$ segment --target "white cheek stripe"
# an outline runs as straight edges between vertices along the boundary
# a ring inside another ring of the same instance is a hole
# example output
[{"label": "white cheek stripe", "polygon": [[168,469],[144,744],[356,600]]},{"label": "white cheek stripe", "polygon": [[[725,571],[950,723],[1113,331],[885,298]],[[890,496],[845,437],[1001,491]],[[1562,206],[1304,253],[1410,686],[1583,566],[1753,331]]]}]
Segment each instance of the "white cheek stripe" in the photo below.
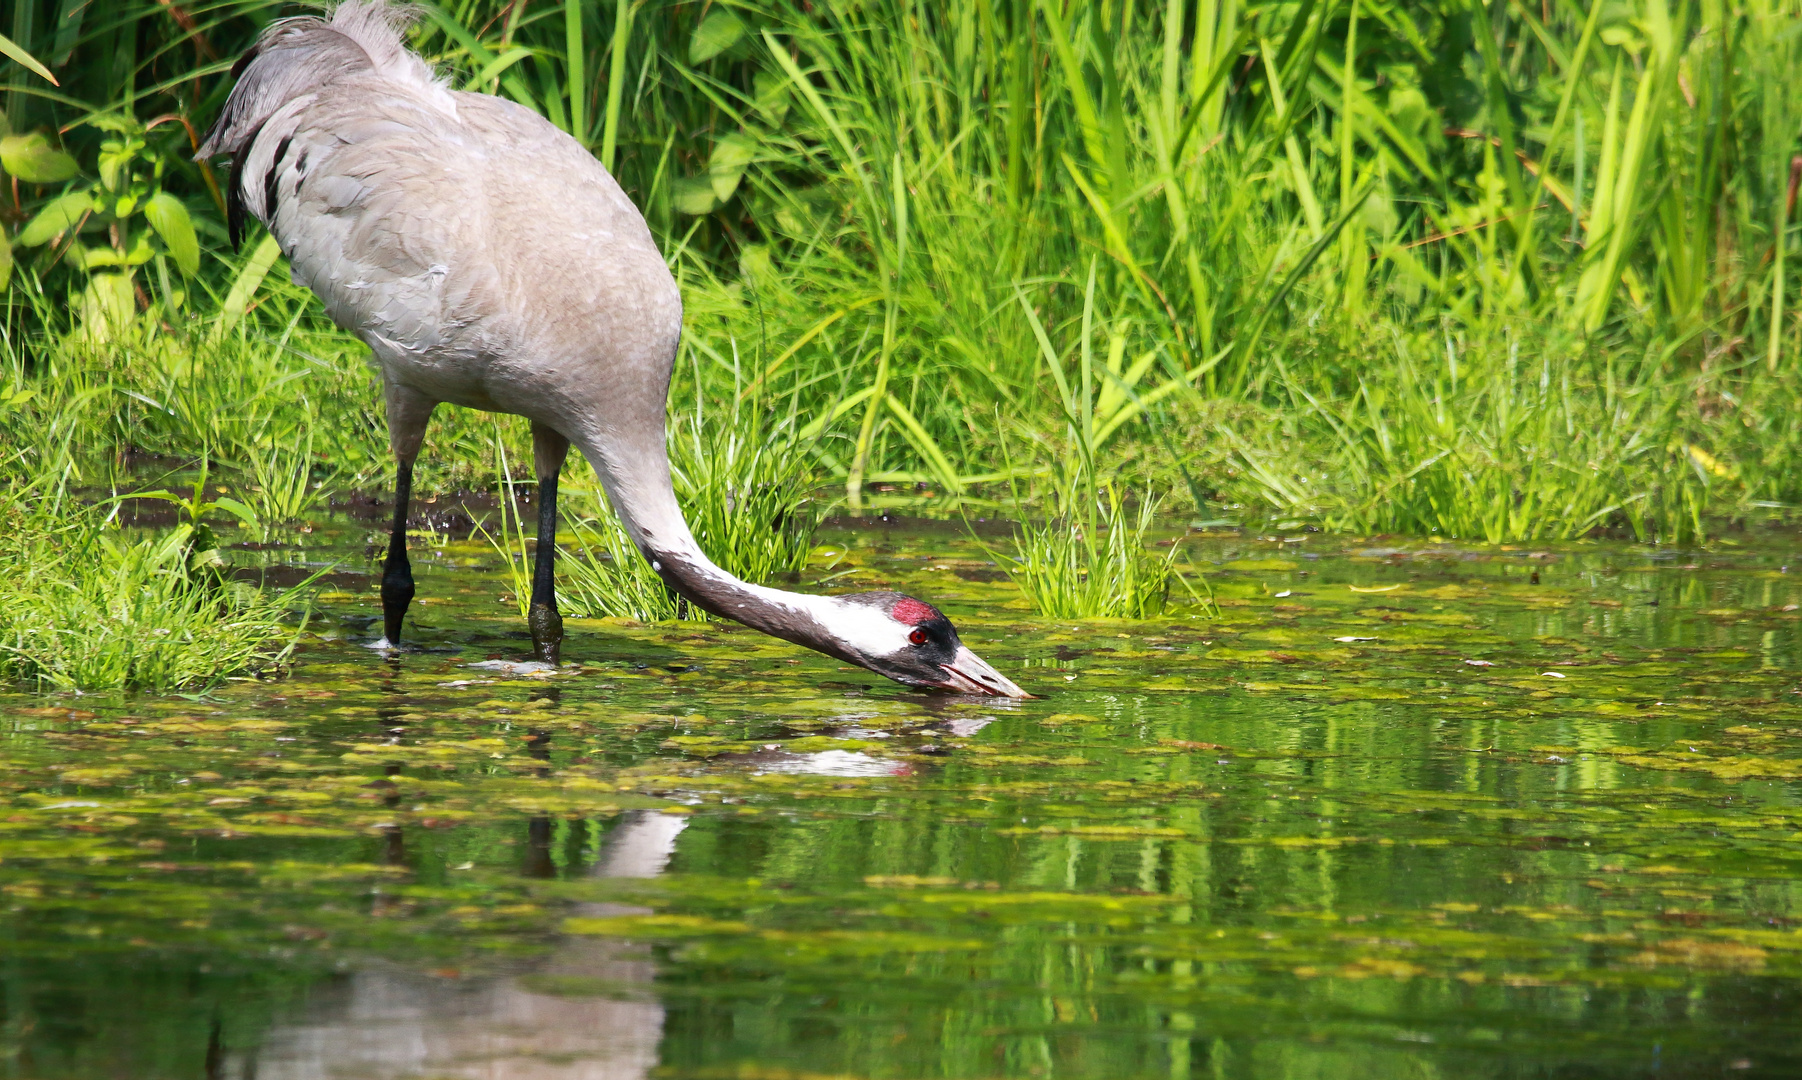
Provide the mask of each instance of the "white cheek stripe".
[{"label": "white cheek stripe", "polygon": [[806,612],[822,627],[845,644],[867,657],[888,657],[899,653],[910,646],[909,635],[912,628],[897,621],[879,608],[841,601],[833,597],[793,593],[756,586],[748,586],[766,602]]},{"label": "white cheek stripe", "polygon": [[866,656],[885,657],[897,654],[909,646],[908,636],[910,628],[898,622],[880,609],[858,604],[841,603],[831,605],[835,610],[828,613],[824,623],[834,634]]}]

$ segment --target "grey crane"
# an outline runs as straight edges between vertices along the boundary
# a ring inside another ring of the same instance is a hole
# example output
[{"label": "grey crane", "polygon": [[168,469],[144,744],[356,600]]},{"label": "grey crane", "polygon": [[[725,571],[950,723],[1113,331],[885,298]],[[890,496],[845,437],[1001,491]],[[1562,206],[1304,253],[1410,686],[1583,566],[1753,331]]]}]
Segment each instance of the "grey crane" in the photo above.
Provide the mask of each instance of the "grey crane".
[{"label": "grey crane", "polygon": [[819,597],[752,585],[715,566],[693,538],[673,493],[665,443],[665,408],[683,318],[680,293],[641,215],[606,169],[571,137],[528,109],[494,96],[451,91],[402,41],[405,12],[380,0],[346,0],[326,18],[303,16],[274,22],[234,67],[235,86],[197,155],[232,157],[227,222],[236,243],[249,215],[267,227],[290,262],[294,281],[317,293],[330,317],[370,346],[382,372],[391,446],[397,460],[394,516],[381,585],[385,642],[394,647],[415,590],[404,539],[413,469],[431,413],[440,402],[529,418],[538,488],[537,544],[528,622],[538,658],[556,664],[563,634],[553,586],[558,477],[572,444],[591,462],[629,534],[665,584],[704,610],[915,686],[1010,697],[1027,695],[961,643],[953,625],[932,605],[892,591]]}]

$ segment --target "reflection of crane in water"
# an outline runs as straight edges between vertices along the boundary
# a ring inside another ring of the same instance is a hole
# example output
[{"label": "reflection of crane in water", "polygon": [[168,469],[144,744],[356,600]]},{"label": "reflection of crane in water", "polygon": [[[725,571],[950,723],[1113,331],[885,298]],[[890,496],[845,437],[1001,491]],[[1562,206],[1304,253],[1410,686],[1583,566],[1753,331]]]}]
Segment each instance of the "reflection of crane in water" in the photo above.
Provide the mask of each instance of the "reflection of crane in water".
[{"label": "reflection of crane in water", "polygon": [[[258,1051],[224,1062],[221,1080],[549,1080],[641,1080],[656,1065],[665,1011],[649,993],[655,967],[643,948],[602,938],[568,938],[533,975],[576,976],[615,988],[618,998],[564,997],[534,992],[518,976],[468,979],[442,978],[388,964],[358,971],[315,998],[301,1016],[272,1028]],[[665,868],[687,819],[655,812],[633,812],[608,837],[593,872],[598,877],[653,878]],[[591,903],[577,914],[600,916],[644,913],[641,908]]]}]

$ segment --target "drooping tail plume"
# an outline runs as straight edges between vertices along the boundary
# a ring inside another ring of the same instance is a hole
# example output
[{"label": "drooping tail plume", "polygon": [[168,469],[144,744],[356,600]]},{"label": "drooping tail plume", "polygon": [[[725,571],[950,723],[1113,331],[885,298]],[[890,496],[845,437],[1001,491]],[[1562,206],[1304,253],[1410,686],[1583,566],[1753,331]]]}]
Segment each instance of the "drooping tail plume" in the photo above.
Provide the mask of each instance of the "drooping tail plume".
[{"label": "drooping tail plume", "polygon": [[307,15],[275,21],[234,65],[231,76],[237,81],[221,112],[198,149],[197,158],[243,154],[263,124],[282,107],[339,77],[371,71],[390,77],[431,85],[435,79],[426,64],[407,49],[400,33],[415,16],[411,8],[381,0],[345,0],[328,19]]}]

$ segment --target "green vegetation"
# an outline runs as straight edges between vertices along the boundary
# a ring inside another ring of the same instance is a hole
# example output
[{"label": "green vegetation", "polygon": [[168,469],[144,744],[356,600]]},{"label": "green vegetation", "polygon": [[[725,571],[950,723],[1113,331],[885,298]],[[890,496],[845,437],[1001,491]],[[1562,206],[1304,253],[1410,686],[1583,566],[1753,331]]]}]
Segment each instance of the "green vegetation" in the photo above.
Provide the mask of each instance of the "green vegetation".
[{"label": "green vegetation", "polygon": [[[1802,502],[1796,206],[1802,7],[1729,0],[1474,5],[1470,0],[1056,0],[430,3],[413,39],[458,85],[522,100],[591,145],[639,201],[683,286],[689,320],[670,412],[677,487],[703,545],[744,576],[930,595],[1034,701],[928,699],[746,628],[699,622],[571,634],[566,672],[510,672],[530,542],[510,511],[484,522],[495,546],[435,532],[420,549],[415,651],[377,661],[360,644],[379,605],[370,588],[321,589],[305,622],[208,556],[317,566],[366,558],[368,527],[322,511],[331,497],[386,487],[390,466],[376,386],[359,345],[326,322],[265,237],[228,249],[218,175],[189,159],[242,47],[289,6],[258,0],[12,0],[0,53],[28,50],[60,84],[11,61],[0,72],[0,803],[0,891],[9,906],[0,1053],[37,1077],[247,1075],[296,1041],[332,1052],[353,979],[426,987],[474,1035],[495,1002],[507,1045],[577,1064],[584,1006],[662,1033],[658,1066],[672,1076],[1792,1075],[1802,958],[1798,588],[1787,547],[1719,543],[1703,559],[1564,540],[1596,534],[1686,544],[1731,518]],[[585,463],[570,464],[561,596],[572,616],[684,617],[621,536]],[[441,409],[420,462],[420,495],[528,483],[523,423]],[[818,524],[834,504],[875,511],[925,499],[1022,523],[994,545]],[[597,879],[611,836],[638,810],[687,822],[662,878]],[[202,689],[186,695],[14,693],[31,687]],[[1187,520],[1281,526],[1162,539]],[[1303,525],[1468,542],[1347,541]],[[176,525],[138,530],[119,521],[174,506]],[[281,665],[282,682],[228,678]]]},{"label": "green vegetation", "polygon": [[1052,618],[1106,617],[1144,619],[1160,615],[1168,598],[1177,548],[1173,542],[1162,557],[1146,550],[1159,499],[1148,492],[1138,501],[1136,513],[1127,508],[1115,483],[1099,479],[1103,446],[1133,412],[1142,412],[1148,402],[1133,388],[1156,357],[1149,353],[1127,367],[1124,337],[1112,336],[1104,363],[1094,349],[1095,262],[1091,260],[1085,293],[1076,371],[1070,374],[1023,292],[1015,291],[1053,380],[1065,423],[1061,441],[1075,452],[1060,461],[1053,446],[1044,447],[1055,464],[1051,517],[1035,522],[1015,491],[1020,518],[1007,571],[1039,614]]},{"label": "green vegetation", "polygon": [[[461,88],[498,93],[535,108],[593,148],[639,202],[683,286],[689,321],[672,404],[678,482],[702,540],[723,564],[759,580],[802,569],[821,491],[857,510],[920,494],[981,506],[1005,489],[1023,520],[1015,574],[1045,613],[1151,614],[1168,594],[1167,559],[1144,552],[1154,505],[1194,519],[1291,522],[1367,532],[1435,533],[1498,542],[1612,533],[1651,542],[1691,539],[1731,516],[1802,501],[1797,275],[1790,266],[1801,65],[1790,6],[1651,1],[1585,7],[1175,0],[1162,4],[993,0],[928,13],[900,4],[527,5],[468,0],[424,8],[412,40]],[[382,485],[389,469],[377,396],[360,348],[292,284],[270,239],[227,250],[218,175],[190,154],[228,88],[228,64],[282,8],[262,0],[218,0],[189,8],[141,0],[23,0],[5,32],[61,82],[12,62],[5,91],[1,435],[64,429],[70,483],[89,490],[141,484],[144,467],[211,461],[261,538],[312,513],[331,492]],[[666,618],[678,609],[623,546],[604,507],[579,496],[566,588],[575,611]],[[446,408],[428,436],[421,490],[503,483],[491,420]],[[509,418],[497,430],[511,461],[526,460],[525,428]],[[27,480],[46,468],[28,449],[7,467]],[[518,528],[504,548],[523,571],[526,546]]]},{"label": "green vegetation", "polygon": [[210,685],[225,676],[279,666],[293,647],[299,628],[287,609],[294,593],[274,595],[227,578],[214,564],[217,559],[207,526],[185,523],[152,536],[134,536],[105,522],[99,512],[62,499],[0,494],[0,558],[9,570],[0,581],[0,679],[32,682],[43,688],[98,690],[140,688],[163,690]]},{"label": "green vegetation", "polygon": [[[1756,504],[1797,501],[1796,278],[1789,265],[1799,53],[1789,7],[1711,2],[1486,7],[1467,3],[982,2],[926,13],[901,4],[519,5],[467,0],[426,11],[414,41],[463,87],[503,94],[539,110],[595,149],[639,201],[681,278],[690,315],[678,400],[723,424],[741,399],[794,401],[807,479],[838,487],[854,507],[901,483],[966,498],[1011,477],[1036,500],[1060,490],[1047,463],[1066,455],[1049,357],[1034,342],[1033,320],[1061,339],[1086,320],[1132,386],[1097,479],[1168,488],[1171,505],[1208,518],[1270,515],[1348,528],[1510,539],[1567,537],[1606,527],[1644,539],[1681,539]],[[226,91],[228,62],[279,9],[261,0],[221,0],[190,9],[130,0],[68,8],[33,0],[15,6],[10,34],[63,80],[54,88],[16,65],[6,108],[14,270],[4,333],[14,377],[46,412],[95,387],[83,410],[89,469],[125,444],[191,458],[210,448],[270,494],[269,519],[305,510],[275,475],[308,431],[314,484],[364,485],[381,474],[380,422],[355,350],[285,283],[272,245],[224,251],[217,177],[186,157]],[[492,478],[483,424],[447,418],[433,432],[426,483]],[[1043,452],[1001,470],[1003,443],[1035,436]],[[1169,447],[1142,422],[1161,413]]]},{"label": "green vegetation", "polygon": [[[82,474],[75,447],[89,432],[82,407],[103,392],[97,385],[69,395],[67,414],[49,416],[34,407],[37,391],[15,381],[0,388],[0,565],[0,681],[29,683],[48,690],[201,689],[229,676],[280,668],[291,651],[306,621],[290,609],[300,607],[299,588],[271,593],[233,578],[218,554],[220,543],[208,519],[228,514],[246,529],[263,529],[255,509],[210,487],[204,457],[186,495],[158,489],[84,504],[73,486]],[[172,528],[153,530],[120,527],[122,503],[148,501],[174,504],[179,516]]]},{"label": "green vegetation", "polygon": [[1147,497],[1134,512],[1123,504],[1119,491],[1111,485],[1098,492],[1079,486],[1056,494],[1057,513],[1042,522],[1024,522],[1017,526],[1013,553],[1006,570],[1039,614],[1051,618],[1153,618],[1162,613],[1169,598],[1176,548],[1173,544],[1163,555],[1150,553],[1146,547],[1157,502]]}]

